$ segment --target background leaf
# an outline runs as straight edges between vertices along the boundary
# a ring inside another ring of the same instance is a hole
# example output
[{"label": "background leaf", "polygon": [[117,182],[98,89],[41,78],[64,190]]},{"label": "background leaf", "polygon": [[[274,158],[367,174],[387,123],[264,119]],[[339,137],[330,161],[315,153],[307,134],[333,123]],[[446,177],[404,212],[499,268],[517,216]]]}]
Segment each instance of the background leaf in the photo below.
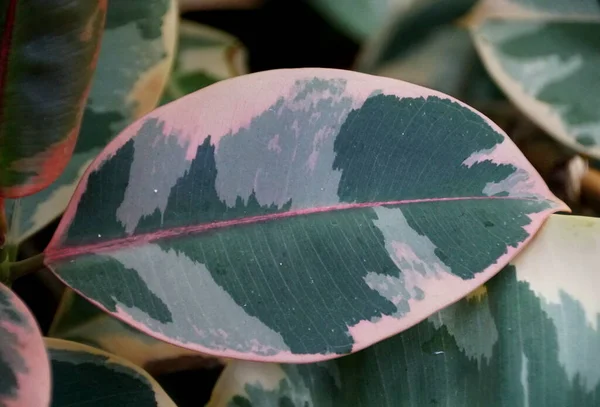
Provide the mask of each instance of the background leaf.
[{"label": "background leaf", "polygon": [[60,175],[70,158],[76,142],[83,111],[94,71],[106,14],[106,0],[95,0],[83,2],[72,0],[54,0],[50,2],[37,0],[7,0],[2,3],[3,10],[0,15],[0,38],[2,42],[2,52],[0,56],[0,197],[19,197],[34,193],[46,187]]},{"label": "background leaf", "polygon": [[476,0],[421,0],[412,2],[409,6],[399,9],[386,19],[386,23],[363,45],[356,63],[356,70],[363,72],[403,80],[443,92],[471,104],[502,99],[502,94],[486,72],[480,60],[467,29],[457,22],[475,5]]},{"label": "background leaf", "polygon": [[26,306],[12,291],[0,283],[0,405],[4,407],[24,407],[35,406],[44,407],[49,405],[50,397],[50,369],[47,355],[39,328],[35,320]]},{"label": "background leaf", "polygon": [[355,0],[351,2],[334,0],[310,0],[309,2],[320,12],[348,35],[358,42],[362,42],[374,34],[392,10],[406,7],[418,0]]},{"label": "background leaf", "polygon": [[13,205],[9,202],[6,207],[13,209],[8,214],[12,219],[10,226],[10,244],[17,245],[60,216],[65,209],[80,178],[87,167],[104,146],[129,124],[155,108],[163,91],[172,65],[176,40],[177,20],[176,0],[128,0],[110,2],[98,63],[93,84],[85,110],[79,138],[72,158],[61,176],[46,189],[36,194],[19,199]]},{"label": "background leaf", "polygon": [[550,192],[510,140],[492,123],[473,110],[446,96],[414,85],[345,71],[318,69],[269,71],[223,81],[158,109],[123,132],[88,169],[46,252],[46,261],[61,279],[101,308],[158,339],[212,355],[274,361],[317,361],[356,351],[398,332],[462,297],[492,276],[521,249],[550,213],[566,208]]},{"label": "background leaf", "polygon": [[150,375],[137,366],[124,359],[83,344],[50,338],[45,338],[52,364],[53,388],[52,407],[78,406],[97,407],[113,406],[128,407],[175,407],[174,403]]},{"label": "background leaf", "polygon": [[500,273],[461,301],[433,315],[413,328],[351,356],[323,363],[300,365],[263,364],[241,361],[231,361],[217,384],[209,407],[280,407],[375,406],[382,407],[418,405],[472,406],[596,406],[600,400],[600,300],[596,293],[600,278],[596,268],[600,243],[600,223],[599,219],[553,215],[530,245]]},{"label": "background leaf", "polygon": [[477,48],[488,70],[513,103],[525,112],[537,124],[559,141],[574,150],[590,156],[600,157],[600,93],[592,91],[600,81],[600,71],[596,68],[600,63],[600,57],[597,51],[600,47],[600,3],[594,0],[572,1],[551,0],[553,1],[494,0],[483,2],[471,17],[472,33]]},{"label": "background leaf", "polygon": [[193,92],[224,79],[230,78],[248,73],[247,62],[247,54],[241,43],[234,37],[222,31],[188,21],[182,21],[179,26],[179,34],[178,49],[174,67],[160,104],[165,104]]}]

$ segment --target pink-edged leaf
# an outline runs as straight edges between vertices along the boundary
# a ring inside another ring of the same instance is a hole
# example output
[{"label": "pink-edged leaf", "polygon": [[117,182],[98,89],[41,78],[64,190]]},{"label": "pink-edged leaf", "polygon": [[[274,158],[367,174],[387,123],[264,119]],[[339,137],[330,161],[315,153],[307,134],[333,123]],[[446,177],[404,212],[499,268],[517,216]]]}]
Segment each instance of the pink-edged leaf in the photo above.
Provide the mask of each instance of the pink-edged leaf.
[{"label": "pink-edged leaf", "polygon": [[94,72],[104,26],[107,0],[3,0],[0,5],[0,197],[16,198],[35,193],[52,183],[61,173],[69,161],[76,142],[83,113]]},{"label": "pink-edged leaf", "polygon": [[88,168],[46,252],[46,263],[72,288],[103,309],[158,339],[212,355],[265,361],[308,362],[334,358],[361,349],[404,330],[465,295],[493,276],[526,244],[550,213],[567,209],[550,191],[513,143],[497,126],[468,106],[441,93],[396,80],[346,71],[323,69],[294,69],[264,72],[223,81],[157,109],[122,132]]},{"label": "pink-edged leaf", "polygon": [[38,325],[26,306],[13,292],[4,285],[0,284],[0,407],[44,407],[49,405],[50,399],[50,372],[49,361]]}]

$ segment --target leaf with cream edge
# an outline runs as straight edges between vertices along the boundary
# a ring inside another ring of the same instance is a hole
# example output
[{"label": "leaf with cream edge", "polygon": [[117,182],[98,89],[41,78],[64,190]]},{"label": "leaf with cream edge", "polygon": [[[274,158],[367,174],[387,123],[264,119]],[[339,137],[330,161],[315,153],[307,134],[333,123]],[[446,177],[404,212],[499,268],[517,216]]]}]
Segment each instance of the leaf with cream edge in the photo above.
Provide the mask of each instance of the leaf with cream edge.
[{"label": "leaf with cream edge", "polygon": [[187,21],[181,21],[179,25],[179,33],[178,48],[173,69],[161,100],[161,104],[165,104],[200,89],[222,80],[248,73],[247,60],[247,52],[240,42],[234,37],[222,31],[195,23]]},{"label": "leaf with cream edge", "polygon": [[117,406],[122,407],[177,407],[156,381],[146,372],[139,367],[124,359],[92,347],[74,342],[51,338],[45,339],[52,366],[53,388],[52,407],[82,406],[91,407]]},{"label": "leaf with cream edge", "polygon": [[488,70],[510,99],[537,124],[563,144],[578,152],[596,158],[600,157],[600,72],[597,68],[600,62],[600,5],[597,0],[566,1],[560,0],[486,0],[481,2],[470,17],[471,31],[477,48]]},{"label": "leaf with cream edge", "polygon": [[57,180],[44,190],[36,194],[8,203],[10,224],[8,240],[11,245],[16,246],[60,216],[65,209],[81,176],[94,157],[101,152],[105,145],[127,126],[155,108],[164,89],[174,58],[178,14],[175,0],[129,0],[125,2],[115,1],[109,3],[101,48],[94,80],[83,119],[80,133],[74,153],[67,167]]},{"label": "leaf with cream edge", "polygon": [[83,111],[93,76],[102,35],[106,12],[106,0],[95,0],[83,2],[75,0],[3,0],[0,15],[0,39],[1,43],[0,62],[0,198],[16,198],[34,193],[46,187],[58,177],[68,163],[76,143]]},{"label": "leaf with cream edge", "polygon": [[158,340],[128,325],[109,314],[102,311],[68,288],[64,294],[49,332],[47,336],[83,343],[122,357],[143,368],[153,375],[217,365],[223,362],[203,354]]},{"label": "leaf with cream edge", "polygon": [[0,283],[0,407],[24,407],[35,406],[44,407],[49,405],[50,397],[50,369],[48,359],[40,330],[34,318],[24,303],[9,289]]},{"label": "leaf with cream edge", "polygon": [[230,362],[217,383],[208,407],[324,407],[343,406],[352,407],[375,406],[380,407],[440,405],[451,407],[474,406],[571,406],[592,407],[600,405],[600,298],[597,294],[600,278],[598,267],[600,248],[600,219],[553,215],[525,250],[501,272],[461,301],[446,308],[410,329],[358,353],[333,361],[300,365],[284,365],[237,361]]},{"label": "leaf with cream edge", "polygon": [[467,294],[499,271],[522,248],[551,213],[569,209],[551,194],[541,178],[502,131],[479,113],[446,95],[404,82],[347,71],[323,69],[294,69],[263,72],[223,81],[161,107],[123,131],[88,168],[45,253],[47,265],[70,287],[113,315],[160,340],[212,355],[266,361],[309,362],[338,357],[361,349],[405,329]]}]

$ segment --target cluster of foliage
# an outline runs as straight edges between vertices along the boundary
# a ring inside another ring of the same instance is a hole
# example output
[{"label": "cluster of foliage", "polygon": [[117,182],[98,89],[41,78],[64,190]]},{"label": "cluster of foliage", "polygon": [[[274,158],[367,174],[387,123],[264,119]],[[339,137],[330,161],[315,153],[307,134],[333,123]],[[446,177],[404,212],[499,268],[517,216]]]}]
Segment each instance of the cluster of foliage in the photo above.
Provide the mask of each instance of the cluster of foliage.
[{"label": "cluster of foliage", "polygon": [[[355,0],[352,6],[337,0],[311,0],[311,5],[362,46],[352,69],[297,68],[250,73],[243,44],[228,34],[181,18],[179,11],[215,7],[261,7],[261,1],[91,0],[0,0],[0,407],[78,406],[183,406],[171,390],[165,391],[156,380],[161,373],[224,366],[207,404],[212,407],[298,407],[439,405],[600,406],[600,220],[571,214],[561,192],[547,187],[546,171],[528,161],[511,130],[490,119],[498,105],[515,107],[572,161],[586,163],[580,172],[567,168],[577,192],[600,153],[600,4],[595,0]],[[61,303],[46,330],[27,305],[11,288],[33,273],[44,273]],[[29,244],[50,230],[53,238],[40,249]]]}]

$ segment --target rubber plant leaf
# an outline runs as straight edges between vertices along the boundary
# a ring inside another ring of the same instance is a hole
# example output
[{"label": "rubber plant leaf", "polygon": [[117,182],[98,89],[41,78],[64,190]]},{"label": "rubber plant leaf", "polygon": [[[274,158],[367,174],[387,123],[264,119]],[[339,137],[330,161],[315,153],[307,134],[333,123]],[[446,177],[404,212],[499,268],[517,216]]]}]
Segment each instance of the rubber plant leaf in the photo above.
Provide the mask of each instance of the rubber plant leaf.
[{"label": "rubber plant leaf", "polygon": [[76,143],[83,112],[93,76],[101,40],[106,14],[106,0],[79,1],[75,0],[2,0],[0,15],[0,198],[16,198],[34,193],[46,187],[58,177],[68,163]]},{"label": "rubber plant leaf", "polygon": [[164,93],[161,100],[161,104],[165,104],[219,81],[225,79],[249,73],[247,62],[247,52],[238,39],[224,32],[210,27],[187,21],[181,21],[179,28],[178,48],[174,66]]},{"label": "rubber plant leaf", "polygon": [[45,341],[51,361],[53,382],[53,388],[52,407],[61,407],[85,405],[87,407],[124,406],[157,407],[175,407],[174,403],[156,381],[146,372],[139,367],[124,359],[92,347],[78,343],[47,337]]},{"label": "rubber plant leaf", "polygon": [[4,407],[26,407],[33,406],[48,407],[50,400],[50,368],[44,344],[40,330],[33,316],[23,302],[9,289],[0,283],[0,405]]},{"label": "rubber plant leaf", "polygon": [[[129,0],[109,2],[106,21],[96,72],[85,110],[78,140],[72,158],[58,179],[39,193],[15,201],[10,214],[9,243],[16,246],[52,222],[63,213],[83,172],[104,146],[129,124],[151,111],[156,107],[166,84],[174,57],[178,14],[176,0]],[[12,208],[9,202],[7,208]]]},{"label": "rubber plant leaf", "polygon": [[410,329],[363,351],[334,361],[300,365],[284,365],[237,361],[230,362],[217,383],[208,407],[231,407],[254,406],[268,407],[289,406],[349,407],[370,406],[386,407],[438,405],[457,407],[477,405],[488,406],[597,406],[600,391],[600,300],[597,293],[600,277],[597,266],[600,246],[600,219],[556,215],[551,217],[532,243],[500,273],[459,302],[446,308]]},{"label": "rubber plant leaf", "polygon": [[457,22],[476,4],[476,0],[422,0],[411,3],[408,7],[399,9],[386,19],[386,23],[363,45],[356,63],[356,71],[403,80],[440,91],[473,105],[479,103],[502,99],[502,93],[487,73],[480,60],[468,30]]},{"label": "rubber plant leaf", "polygon": [[597,51],[600,47],[600,3],[595,0],[567,1],[556,0],[484,0],[470,17],[472,35],[479,53],[489,72],[512,101],[539,126],[566,146],[587,156],[600,158],[600,72],[597,68],[600,63],[600,55]]},{"label": "rubber plant leaf", "polygon": [[62,300],[48,335],[52,337],[83,343],[124,358],[154,375],[174,372],[184,370],[212,367],[225,363],[215,358],[208,357],[195,351],[179,347],[156,339],[132,327],[111,315],[102,311],[72,290],[67,289],[63,296]]},{"label": "rubber plant leaf", "polygon": [[479,113],[446,95],[404,82],[347,71],[323,69],[293,69],[257,73],[223,81],[161,107],[124,130],[89,166],[45,253],[47,264],[65,283],[104,310],[162,341],[213,355],[265,361],[308,362],[333,358],[361,349],[409,327],[467,294],[498,272],[523,247],[552,212],[569,209],[551,194],[541,178],[502,131]]}]

